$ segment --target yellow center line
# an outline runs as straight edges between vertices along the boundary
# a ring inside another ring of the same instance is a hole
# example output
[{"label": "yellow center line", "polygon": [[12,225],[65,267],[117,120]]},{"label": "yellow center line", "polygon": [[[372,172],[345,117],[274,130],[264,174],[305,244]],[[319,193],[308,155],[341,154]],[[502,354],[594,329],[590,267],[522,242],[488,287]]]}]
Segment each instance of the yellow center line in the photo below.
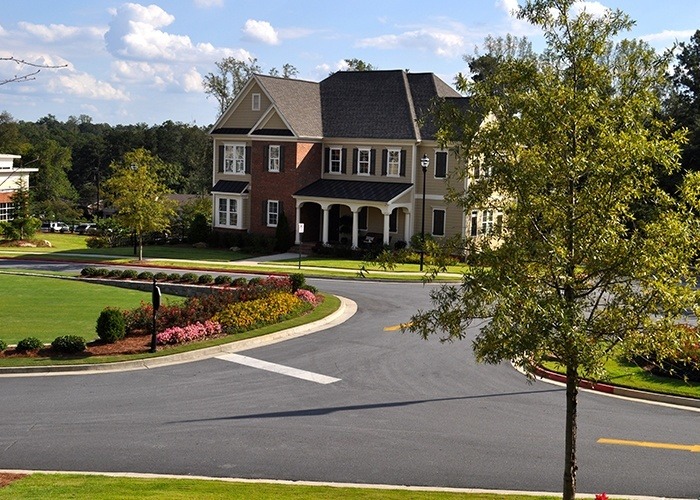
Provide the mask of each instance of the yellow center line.
[{"label": "yellow center line", "polygon": [[411,323],[412,322],[407,322],[409,323],[403,323],[396,325],[388,326],[383,328],[384,331],[397,331],[406,328],[410,327]]},{"label": "yellow center line", "polygon": [[600,438],[596,443],[603,444],[607,444],[642,447],[660,449],[665,449],[685,451],[696,453],[700,453],[700,444],[696,445],[692,445],[669,443],[648,442],[644,441],[637,441],[616,439]]}]

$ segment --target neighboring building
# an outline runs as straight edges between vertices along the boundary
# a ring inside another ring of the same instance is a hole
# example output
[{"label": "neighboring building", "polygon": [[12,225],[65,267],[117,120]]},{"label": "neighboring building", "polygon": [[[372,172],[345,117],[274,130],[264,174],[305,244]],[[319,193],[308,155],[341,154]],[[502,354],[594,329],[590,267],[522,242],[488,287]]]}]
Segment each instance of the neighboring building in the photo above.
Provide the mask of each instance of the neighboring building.
[{"label": "neighboring building", "polygon": [[[400,240],[408,242],[413,235],[421,232],[422,219],[423,177],[420,159],[426,155],[429,160],[425,189],[425,233],[438,237],[458,235],[466,237],[481,231],[479,214],[474,216],[444,202],[449,174],[456,164],[456,157],[436,144],[435,127],[427,111],[436,97],[466,104],[466,99],[433,74],[393,71],[337,72],[319,83],[259,75],[253,76],[210,132],[214,142],[213,189],[213,227],[220,231],[241,231],[273,235],[281,213],[285,213],[292,230],[296,230],[296,242],[333,242],[346,240],[357,248],[368,236],[379,238],[388,245]],[[304,233],[299,235],[299,222],[304,224]]]},{"label": "neighboring building", "polygon": [[9,154],[0,154],[0,221],[5,221],[12,220],[13,216],[14,206],[12,199],[13,195],[19,188],[21,184],[24,184],[25,188],[29,188],[29,173],[39,172],[37,168],[23,168],[14,166],[14,161],[21,159],[21,156]]}]

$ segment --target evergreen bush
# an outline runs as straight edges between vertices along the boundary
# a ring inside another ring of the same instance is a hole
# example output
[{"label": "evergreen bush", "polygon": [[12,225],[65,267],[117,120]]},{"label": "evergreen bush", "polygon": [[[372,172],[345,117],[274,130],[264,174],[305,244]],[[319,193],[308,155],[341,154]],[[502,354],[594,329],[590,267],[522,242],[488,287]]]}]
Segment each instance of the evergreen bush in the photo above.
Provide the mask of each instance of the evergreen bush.
[{"label": "evergreen bush", "polygon": [[81,337],[72,335],[71,335],[57,337],[51,344],[52,348],[56,351],[61,353],[72,354],[82,352],[86,349],[86,341]]},{"label": "evergreen bush", "polygon": [[108,343],[112,343],[125,337],[126,325],[124,315],[119,309],[107,307],[101,313],[97,321],[96,331],[99,338]]},{"label": "evergreen bush", "polygon": [[16,347],[16,351],[20,352],[24,352],[37,350],[43,347],[43,342],[37,338],[33,337],[29,337],[23,339],[19,341]]}]

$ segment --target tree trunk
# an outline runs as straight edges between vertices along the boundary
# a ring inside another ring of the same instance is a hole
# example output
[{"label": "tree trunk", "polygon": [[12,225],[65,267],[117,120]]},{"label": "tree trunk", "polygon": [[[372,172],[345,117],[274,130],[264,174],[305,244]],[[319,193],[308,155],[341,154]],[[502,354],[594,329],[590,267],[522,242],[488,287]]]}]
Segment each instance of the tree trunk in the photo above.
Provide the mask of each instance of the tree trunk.
[{"label": "tree trunk", "polygon": [[143,260],[143,238],[141,233],[139,233],[138,236],[138,260],[141,261]]},{"label": "tree trunk", "polygon": [[575,500],[577,467],[576,458],[577,420],[577,406],[578,386],[579,380],[577,367],[573,366],[567,366],[566,401],[566,422],[565,455],[565,466],[563,488],[563,500]]}]

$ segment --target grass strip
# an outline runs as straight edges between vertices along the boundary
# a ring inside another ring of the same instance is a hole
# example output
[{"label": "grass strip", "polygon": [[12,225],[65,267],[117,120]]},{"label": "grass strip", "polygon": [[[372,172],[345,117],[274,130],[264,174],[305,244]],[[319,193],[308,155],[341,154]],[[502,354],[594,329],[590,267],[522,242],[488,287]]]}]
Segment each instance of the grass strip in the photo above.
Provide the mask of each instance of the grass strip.
[{"label": "grass strip", "polygon": [[498,499],[519,500],[552,499],[557,497],[518,495],[506,495],[471,493],[431,492],[412,490],[296,485],[265,483],[245,483],[191,479],[129,478],[93,475],[67,474],[48,474],[34,473],[0,489],[0,499],[28,500],[49,498],[53,500],[83,499],[98,500],[146,500],[151,499],[190,500],[195,498],[199,500],[229,499],[262,500],[272,499],[279,500],[408,500],[494,500]]}]

